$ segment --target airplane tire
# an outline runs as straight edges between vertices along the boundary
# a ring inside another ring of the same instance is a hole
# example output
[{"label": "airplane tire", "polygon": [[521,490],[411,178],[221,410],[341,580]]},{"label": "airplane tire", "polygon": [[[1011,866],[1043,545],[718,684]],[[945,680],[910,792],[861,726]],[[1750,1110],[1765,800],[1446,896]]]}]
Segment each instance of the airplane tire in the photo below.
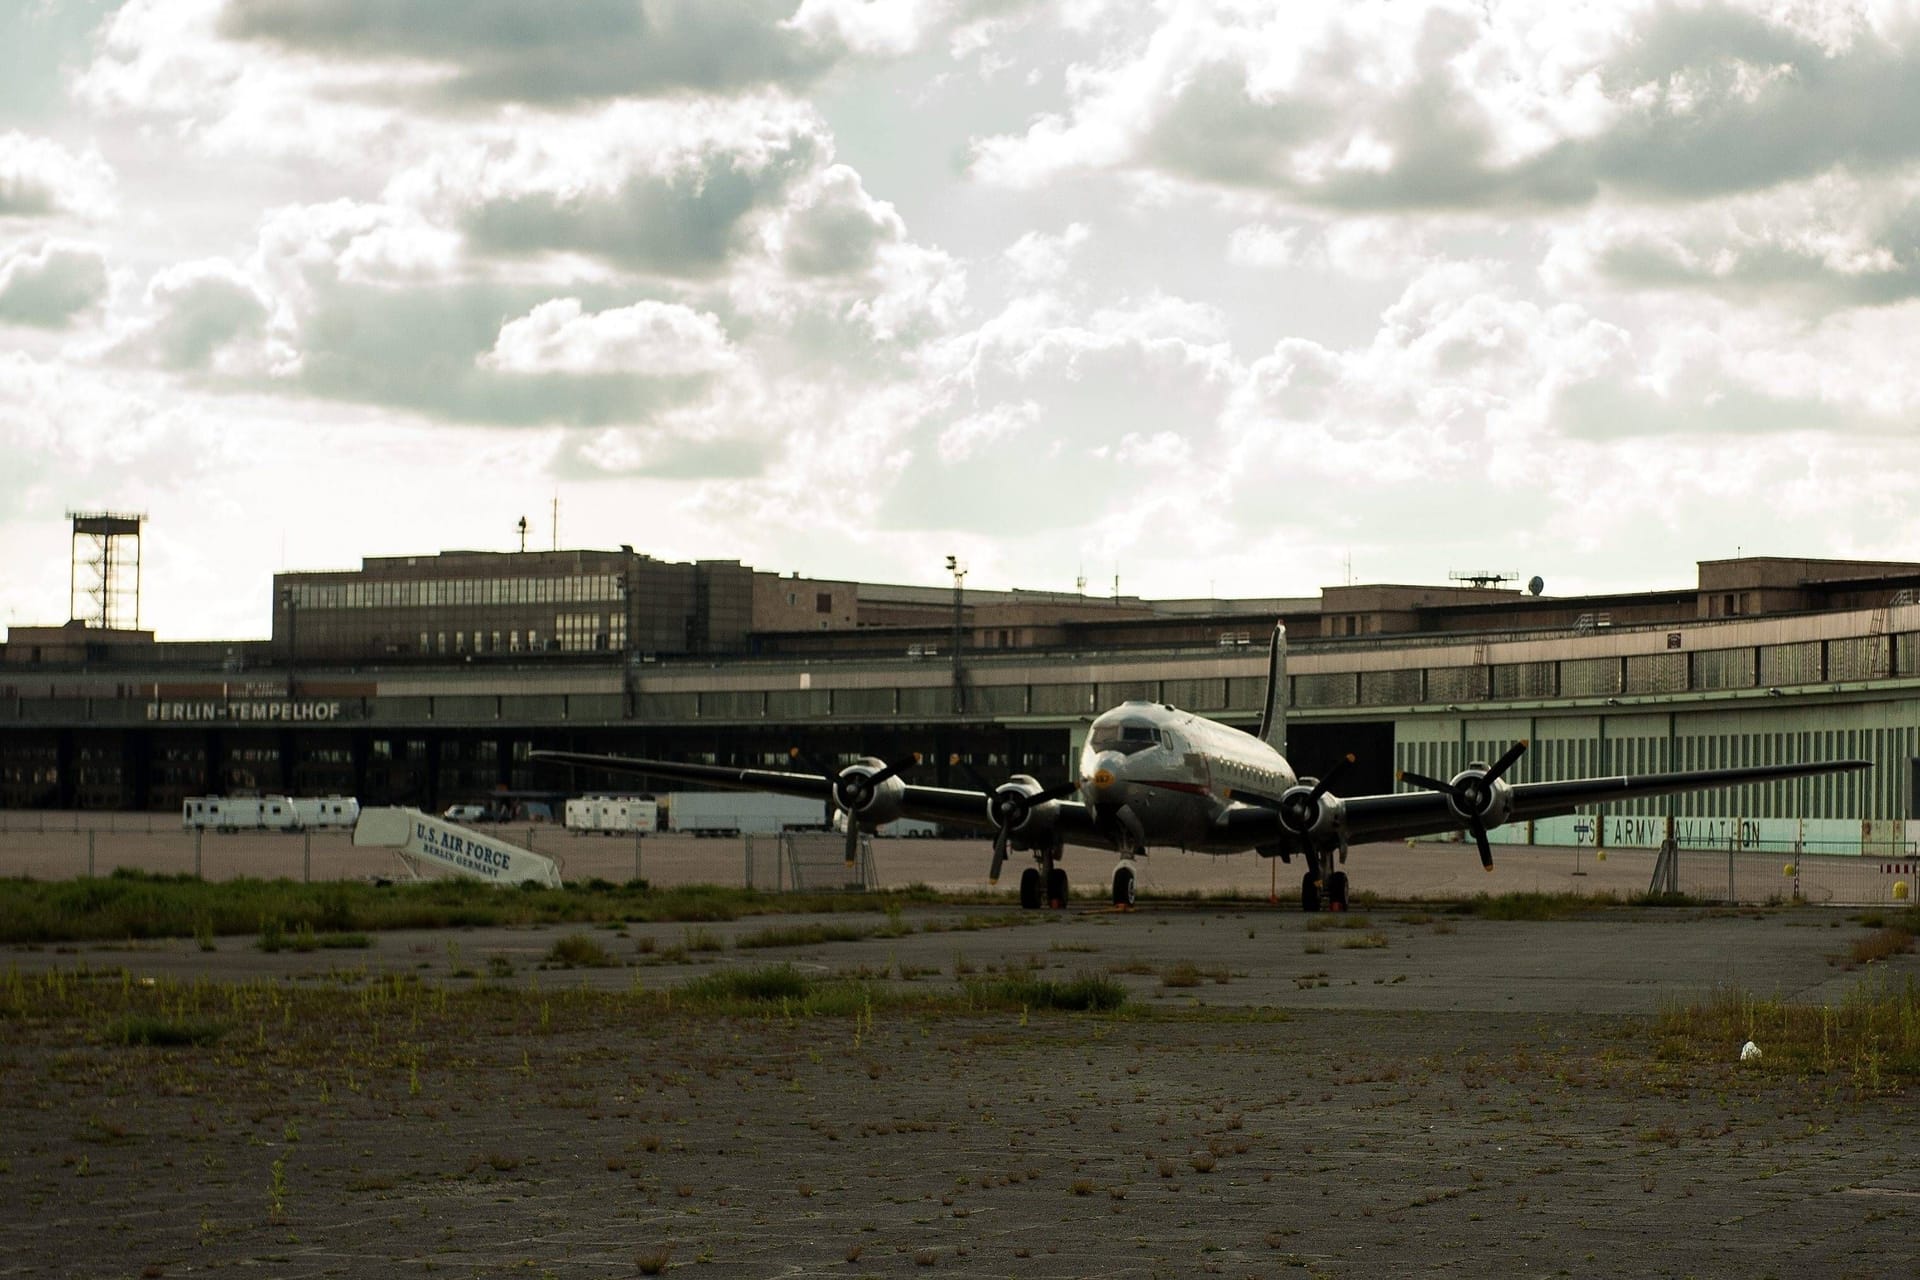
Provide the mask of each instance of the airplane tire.
[{"label": "airplane tire", "polygon": [[1309,913],[1318,912],[1321,908],[1321,899],[1320,888],[1312,872],[1308,872],[1303,877],[1301,902],[1303,911]]},{"label": "airplane tire", "polygon": [[1113,883],[1113,903],[1117,906],[1132,906],[1136,900],[1137,878],[1132,868],[1125,866],[1115,869]]},{"label": "airplane tire", "polygon": [[1067,903],[1068,889],[1068,878],[1064,869],[1055,867],[1047,875],[1046,891],[1047,905],[1050,909],[1064,909]]},{"label": "airplane tire", "polygon": [[1344,912],[1348,910],[1349,879],[1345,872],[1334,872],[1326,881],[1327,897],[1327,905],[1330,910]]},{"label": "airplane tire", "polygon": [[1030,910],[1039,909],[1042,904],[1042,891],[1041,874],[1038,868],[1028,867],[1022,873],[1020,883],[1020,902],[1022,909]]}]

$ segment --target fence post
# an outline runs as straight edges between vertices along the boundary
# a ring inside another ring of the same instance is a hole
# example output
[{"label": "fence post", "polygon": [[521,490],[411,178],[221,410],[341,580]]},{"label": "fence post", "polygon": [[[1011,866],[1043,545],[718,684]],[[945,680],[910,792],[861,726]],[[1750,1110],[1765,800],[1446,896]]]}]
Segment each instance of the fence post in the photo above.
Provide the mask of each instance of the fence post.
[{"label": "fence post", "polygon": [[311,830],[303,830],[303,883],[311,883]]},{"label": "fence post", "polygon": [[634,874],[633,878],[636,883],[642,879],[642,834],[637,828],[634,833]]},{"label": "fence post", "polygon": [[204,828],[196,828],[195,835],[194,864],[195,879],[202,879],[202,846],[204,835]]},{"label": "fence post", "polygon": [[1740,843],[1740,823],[1737,822],[1726,830],[1726,901],[1731,902],[1740,902],[1740,896],[1734,892],[1734,844]]},{"label": "fence post", "polygon": [[89,828],[88,835],[88,865],[87,874],[89,879],[95,877],[95,831]]}]

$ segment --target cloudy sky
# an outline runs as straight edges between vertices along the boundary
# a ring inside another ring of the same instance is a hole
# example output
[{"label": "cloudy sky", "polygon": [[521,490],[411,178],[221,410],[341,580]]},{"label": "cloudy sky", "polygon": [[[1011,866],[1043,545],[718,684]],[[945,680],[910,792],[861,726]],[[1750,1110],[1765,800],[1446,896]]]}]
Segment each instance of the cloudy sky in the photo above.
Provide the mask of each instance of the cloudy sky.
[{"label": "cloudy sky", "polygon": [[0,623],[58,622],[68,615],[69,508],[145,511],[143,623],[167,638],[263,636],[274,570],[355,568],[363,556],[515,547],[522,515],[535,548],[559,544],[731,560],[812,576],[939,584],[954,553],[980,585],[1170,595],[1309,595],[1340,581],[1443,582],[1454,569],[1541,574],[1553,594],[1690,585],[1695,561],[1748,553],[1920,559],[1920,2],[1206,3],[1188,0],[572,0],[12,0],[0,18]]}]

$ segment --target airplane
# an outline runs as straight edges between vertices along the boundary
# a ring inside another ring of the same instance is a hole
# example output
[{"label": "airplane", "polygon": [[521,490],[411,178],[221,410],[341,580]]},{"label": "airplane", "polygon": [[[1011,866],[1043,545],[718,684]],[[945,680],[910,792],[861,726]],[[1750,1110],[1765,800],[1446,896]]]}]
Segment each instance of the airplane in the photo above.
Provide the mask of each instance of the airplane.
[{"label": "airplane", "polygon": [[1862,769],[1871,762],[1846,760],[1517,783],[1503,777],[1529,745],[1518,740],[1493,763],[1474,762],[1444,781],[1404,770],[1396,776],[1416,790],[1341,797],[1331,788],[1354,757],[1348,756],[1321,778],[1299,776],[1284,758],[1285,629],[1275,626],[1262,719],[1257,735],[1165,704],[1132,700],[1099,715],[1090,724],[1075,780],[1047,785],[1027,773],[982,790],[910,784],[903,776],[921,757],[890,765],[871,756],[831,773],[749,769],[550,750],[529,753],[537,761],[819,799],[846,815],[847,855],[852,864],[860,832],[903,817],[993,830],[989,883],[996,883],[1011,849],[1033,855],[1019,882],[1022,908],[1065,908],[1069,882],[1061,861],[1067,845],[1113,849],[1119,859],[1111,878],[1113,904],[1130,908],[1138,890],[1137,860],[1155,846],[1211,854],[1254,853],[1288,862],[1298,853],[1305,861],[1300,904],[1306,912],[1347,909],[1351,883],[1343,868],[1352,843],[1396,840],[1458,830],[1472,835],[1484,869],[1493,870],[1488,830],[1509,822],[1572,814],[1594,804]]}]

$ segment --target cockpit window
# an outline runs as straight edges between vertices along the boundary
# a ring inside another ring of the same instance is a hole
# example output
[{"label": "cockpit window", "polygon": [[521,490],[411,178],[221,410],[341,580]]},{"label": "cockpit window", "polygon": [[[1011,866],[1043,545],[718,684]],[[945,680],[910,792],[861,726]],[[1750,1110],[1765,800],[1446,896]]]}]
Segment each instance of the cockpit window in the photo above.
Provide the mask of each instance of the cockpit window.
[{"label": "cockpit window", "polygon": [[1090,737],[1090,745],[1095,752],[1111,751],[1129,755],[1161,745],[1160,729],[1149,723],[1123,721],[1096,726]]}]

